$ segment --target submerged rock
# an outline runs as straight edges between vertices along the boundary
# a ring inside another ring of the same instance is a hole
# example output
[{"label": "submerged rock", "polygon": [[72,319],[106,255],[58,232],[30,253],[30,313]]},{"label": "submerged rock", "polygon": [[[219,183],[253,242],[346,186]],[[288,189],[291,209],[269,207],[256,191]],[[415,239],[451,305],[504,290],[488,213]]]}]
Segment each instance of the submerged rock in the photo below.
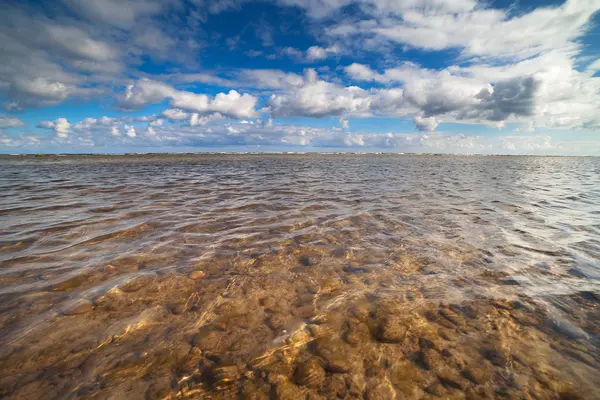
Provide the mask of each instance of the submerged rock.
[{"label": "submerged rock", "polygon": [[349,372],[352,368],[356,360],[353,354],[349,352],[349,347],[344,345],[342,341],[336,338],[324,337],[319,337],[314,343],[315,353],[325,361],[325,366],[328,371],[335,373],[342,373]]},{"label": "submerged rock", "polygon": [[93,305],[91,301],[84,299],[75,302],[69,307],[64,311],[64,315],[71,316],[83,314],[87,313],[93,310]]},{"label": "submerged rock", "polygon": [[320,386],[323,382],[325,378],[325,371],[319,360],[315,358],[310,358],[296,367],[294,378],[295,382],[299,385],[311,387],[315,388]]},{"label": "submerged rock", "polygon": [[379,326],[377,332],[377,337],[381,342],[399,343],[403,341],[405,337],[408,330],[405,320],[394,316],[391,316],[384,319]]},{"label": "submerged rock", "polygon": [[195,270],[197,271],[193,271],[188,274],[188,277],[193,280],[198,280],[202,279],[206,277],[206,273],[204,271],[200,270]]}]

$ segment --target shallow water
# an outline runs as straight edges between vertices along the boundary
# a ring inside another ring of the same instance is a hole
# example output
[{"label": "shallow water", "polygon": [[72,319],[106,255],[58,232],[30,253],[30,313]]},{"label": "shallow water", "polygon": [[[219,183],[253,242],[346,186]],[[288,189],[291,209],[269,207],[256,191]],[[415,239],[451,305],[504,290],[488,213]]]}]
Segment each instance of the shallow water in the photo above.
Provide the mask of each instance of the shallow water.
[{"label": "shallow water", "polygon": [[306,155],[262,155],[1,157],[0,168],[0,397],[17,398],[392,398],[598,398],[600,374],[600,158],[403,156],[389,155]]}]

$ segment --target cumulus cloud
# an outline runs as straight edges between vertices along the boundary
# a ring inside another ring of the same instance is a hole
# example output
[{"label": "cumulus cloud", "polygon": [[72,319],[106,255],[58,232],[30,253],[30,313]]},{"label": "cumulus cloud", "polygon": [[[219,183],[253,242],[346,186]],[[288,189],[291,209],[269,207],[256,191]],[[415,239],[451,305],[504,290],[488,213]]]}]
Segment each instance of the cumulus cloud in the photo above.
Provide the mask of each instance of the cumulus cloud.
[{"label": "cumulus cloud", "polygon": [[[14,108],[34,107],[57,104],[68,98],[86,99],[111,93],[113,84],[122,80],[127,70],[133,71],[139,64],[137,60],[142,57],[165,60],[175,63],[190,62],[200,47],[196,38],[199,27],[190,20],[185,29],[174,30],[175,21],[180,22],[181,3],[176,0],[161,1],[155,0],[100,0],[91,2],[78,0],[63,0],[49,8],[25,2],[10,2],[3,6],[0,15],[0,40],[3,44],[0,49],[0,95],[9,99]],[[175,11],[154,19],[159,12],[167,10]]]},{"label": "cumulus cloud", "polygon": [[349,129],[349,121],[346,119],[342,117],[341,117],[339,121],[340,127],[342,129]]},{"label": "cumulus cloud", "polygon": [[551,52],[520,62],[500,65],[474,64],[467,66],[451,66],[442,70],[424,69],[413,63],[403,63],[399,66],[378,72],[365,65],[355,63],[343,68],[346,74],[356,81],[381,83],[387,85],[401,85],[404,98],[416,111],[428,116],[437,116],[449,121],[465,121],[495,124],[501,121],[530,122],[539,127],[590,128],[599,126],[597,116],[600,111],[600,79],[589,70],[577,71],[572,49]]},{"label": "cumulus cloud", "polygon": [[[226,123],[191,124],[186,119],[177,123],[143,127],[126,124],[120,127],[126,134],[121,135],[117,126],[112,126],[108,132],[90,128],[71,129],[68,140],[59,138],[54,142],[63,145],[67,143],[83,146],[129,146],[133,144],[145,146],[163,146],[192,148],[196,146],[243,146],[272,145],[302,151],[309,149],[333,150],[409,152],[422,153],[471,153],[494,154],[592,154],[600,150],[600,145],[596,142],[587,142],[583,140],[558,141],[549,134],[526,134],[501,136],[453,134],[430,132],[405,134],[393,133],[352,132],[333,127],[329,129],[298,125],[276,124],[271,120],[265,121],[257,120]],[[50,143],[54,140],[43,138],[34,142],[25,136],[9,136],[0,134],[0,146],[20,147],[37,146]],[[60,119],[53,121],[43,121],[40,125],[52,130],[61,123]],[[346,119],[340,118],[341,124]],[[74,125],[81,125],[82,121]]]},{"label": "cumulus cloud", "polygon": [[413,117],[413,120],[416,126],[419,131],[431,132],[435,131],[438,125],[438,121],[433,117],[425,117],[418,115],[417,115]]},{"label": "cumulus cloud", "polygon": [[227,93],[220,93],[211,99],[208,95],[178,90],[164,83],[146,79],[142,79],[133,84],[127,86],[125,95],[121,99],[120,106],[125,109],[137,109],[150,104],[158,103],[169,98],[171,106],[180,111],[171,111],[169,119],[177,119],[180,115],[182,119],[187,118],[185,111],[206,114],[217,112],[225,116],[236,118],[247,118],[257,116],[256,108],[258,100],[255,96],[246,93],[240,94],[236,90],[232,90]]},{"label": "cumulus cloud", "polygon": [[537,78],[530,76],[509,78],[492,83],[458,74],[454,75],[447,71],[431,71],[412,64],[378,73],[363,65],[353,64],[346,68],[346,73],[351,74],[357,79],[368,81],[376,80],[401,83],[402,87],[365,90],[356,86],[344,86],[319,79],[314,70],[306,70],[302,85],[290,88],[282,94],[272,95],[267,103],[268,109],[276,116],[297,116],[320,117],[330,115],[379,116],[412,116],[419,130],[433,131],[441,120],[474,122],[495,125],[500,121],[525,119],[534,115],[536,111],[535,99],[541,85]]},{"label": "cumulus cloud", "polygon": [[69,136],[71,125],[66,118],[61,117],[53,121],[41,121],[37,126],[41,128],[49,129],[53,130],[55,134],[57,139],[67,139]]},{"label": "cumulus cloud", "polygon": [[[100,0],[96,1],[62,0],[54,7],[41,7],[26,2],[6,4],[0,17],[0,95],[7,113],[29,107],[55,105],[67,99],[86,100],[100,97],[103,101],[117,97],[121,110],[138,110],[150,104],[168,103],[169,108],[160,115],[124,118],[94,117],[71,123],[64,118],[41,122],[38,126],[55,131],[54,140],[92,146],[107,140],[132,144],[148,140],[164,143],[181,138],[174,130],[181,129],[198,143],[215,140],[219,143],[269,143],[305,146],[384,146],[408,140],[406,136],[378,136],[350,131],[348,118],[365,117],[405,118],[412,120],[427,146],[475,146],[483,140],[470,137],[450,139],[435,132],[440,123],[457,122],[505,128],[511,123],[518,125],[520,137],[543,131],[534,141],[508,138],[492,144],[508,151],[553,151],[559,148],[555,141],[546,141],[548,128],[600,130],[600,59],[586,50],[595,48],[582,40],[600,6],[596,0],[567,0],[558,5],[523,9],[518,4],[508,9],[495,8],[497,4],[473,0],[271,0],[279,6],[295,8],[316,38],[312,43],[286,42],[272,36],[275,31],[252,24],[245,28],[270,48],[254,52],[274,59],[273,64],[297,62],[286,70],[237,68],[239,64],[206,71],[198,63],[198,50],[205,46],[220,46],[227,38],[215,33],[199,35],[209,14],[238,9],[249,0],[124,0]],[[335,116],[340,124],[330,131],[315,131],[302,126],[296,130],[275,124],[272,118],[296,116],[314,118]],[[443,68],[425,68],[418,64],[419,56],[411,62],[397,60],[428,53],[443,58]],[[334,57],[348,62],[335,68],[330,64],[298,74],[296,64],[316,63]],[[234,40],[241,54],[248,54],[247,39],[242,32]],[[20,126],[17,118],[0,116],[0,129]],[[152,74],[138,68],[143,63],[152,63],[162,73]],[[29,139],[12,135],[9,143],[30,143]],[[114,90],[135,79],[121,96]],[[209,85],[211,95],[198,92],[200,87]],[[255,122],[262,113],[267,122]],[[249,123],[230,123],[242,119]]]},{"label": "cumulus cloud", "polygon": [[131,138],[135,138],[137,135],[135,127],[130,125],[125,125],[124,127],[126,135]]},{"label": "cumulus cloud", "polygon": [[76,12],[88,18],[93,21],[98,21],[124,29],[132,27],[136,19],[144,15],[154,14],[161,10],[163,3],[159,1],[147,0],[97,0],[93,1],[79,0],[63,0],[63,2]]},{"label": "cumulus cloud", "polygon": [[312,62],[316,61],[320,61],[325,59],[332,55],[339,54],[341,51],[338,46],[334,45],[335,46],[330,46],[325,48],[320,46],[312,46],[307,49],[305,56],[307,60]]},{"label": "cumulus cloud", "polygon": [[200,116],[200,115],[196,113],[192,113],[190,116],[189,121],[189,125],[193,127],[194,126],[201,125],[201,126],[225,119],[225,118],[222,114],[218,113],[214,113],[209,115],[204,116]]},{"label": "cumulus cloud", "polygon": [[345,87],[318,79],[316,71],[307,68],[303,84],[280,95],[272,95],[267,104],[274,116],[298,116],[321,117],[328,115],[338,115],[345,113],[357,115],[370,113],[372,99],[367,91],[355,86]]},{"label": "cumulus cloud", "polygon": [[2,115],[0,115],[0,129],[20,127],[24,125],[24,124],[19,118]]},{"label": "cumulus cloud", "polygon": [[190,116],[190,114],[180,109],[167,109],[162,113],[162,117],[163,116],[171,121],[179,121],[188,119]]},{"label": "cumulus cloud", "polygon": [[593,14],[600,10],[600,3],[593,0],[568,0],[560,7],[551,6],[538,8],[521,15],[509,15],[506,10],[491,8],[475,1],[454,2],[442,1],[433,2],[424,0],[396,3],[374,0],[373,7],[362,8],[366,11],[365,18],[360,21],[342,22],[327,29],[328,34],[337,39],[357,40],[357,38],[374,37],[380,40],[403,44],[417,48],[429,50],[442,50],[452,48],[462,48],[465,56],[524,59],[550,50],[567,46],[583,33],[587,27]]}]

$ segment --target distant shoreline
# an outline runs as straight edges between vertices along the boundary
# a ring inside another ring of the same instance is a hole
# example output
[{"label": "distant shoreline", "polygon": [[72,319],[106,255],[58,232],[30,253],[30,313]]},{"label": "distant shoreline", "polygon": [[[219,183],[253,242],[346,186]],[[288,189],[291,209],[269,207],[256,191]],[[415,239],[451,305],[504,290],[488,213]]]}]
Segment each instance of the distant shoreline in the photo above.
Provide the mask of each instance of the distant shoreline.
[{"label": "distant shoreline", "polygon": [[0,159],[10,159],[14,160],[18,157],[26,159],[38,160],[64,157],[73,158],[83,157],[90,158],[147,158],[151,157],[155,158],[160,157],[168,158],[185,157],[203,157],[226,156],[373,156],[400,157],[404,156],[413,157],[545,157],[559,158],[576,157],[600,157],[591,155],[550,155],[528,154],[476,154],[454,153],[405,153],[383,152],[314,152],[211,152],[159,153],[40,153],[36,154],[30,153],[24,153],[0,154]]}]

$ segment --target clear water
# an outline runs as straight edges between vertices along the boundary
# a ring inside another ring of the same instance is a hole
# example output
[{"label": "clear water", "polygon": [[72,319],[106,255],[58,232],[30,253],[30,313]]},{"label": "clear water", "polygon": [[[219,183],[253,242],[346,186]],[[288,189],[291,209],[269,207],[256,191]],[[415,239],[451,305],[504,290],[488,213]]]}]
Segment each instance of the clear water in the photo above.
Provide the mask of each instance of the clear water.
[{"label": "clear water", "polygon": [[[79,398],[170,398],[259,398],[263,395],[278,398],[332,398],[336,387],[346,387],[342,397],[378,398],[474,395],[593,398],[598,383],[600,322],[600,158],[407,156],[385,155],[266,155],[3,157],[0,161],[0,343],[0,393],[12,398]],[[440,338],[440,329],[455,331],[435,349],[446,360],[438,366],[424,361],[423,338]],[[401,339],[385,337],[385,321],[391,318],[408,330]],[[347,338],[355,317],[368,328],[357,344]],[[470,363],[491,374],[485,383],[467,377]],[[298,371],[316,361],[317,378],[306,381]],[[507,349],[500,363],[484,349],[490,345]],[[330,352],[347,355],[348,367],[337,368]],[[530,352],[535,348],[533,360],[520,360],[514,351]],[[446,307],[461,318],[447,324]],[[444,376],[443,368],[458,376],[458,383]],[[516,375],[529,377],[526,383],[513,384]],[[544,383],[540,371],[560,386]],[[368,322],[355,316],[362,309]],[[328,351],[318,343],[326,338]]]}]

